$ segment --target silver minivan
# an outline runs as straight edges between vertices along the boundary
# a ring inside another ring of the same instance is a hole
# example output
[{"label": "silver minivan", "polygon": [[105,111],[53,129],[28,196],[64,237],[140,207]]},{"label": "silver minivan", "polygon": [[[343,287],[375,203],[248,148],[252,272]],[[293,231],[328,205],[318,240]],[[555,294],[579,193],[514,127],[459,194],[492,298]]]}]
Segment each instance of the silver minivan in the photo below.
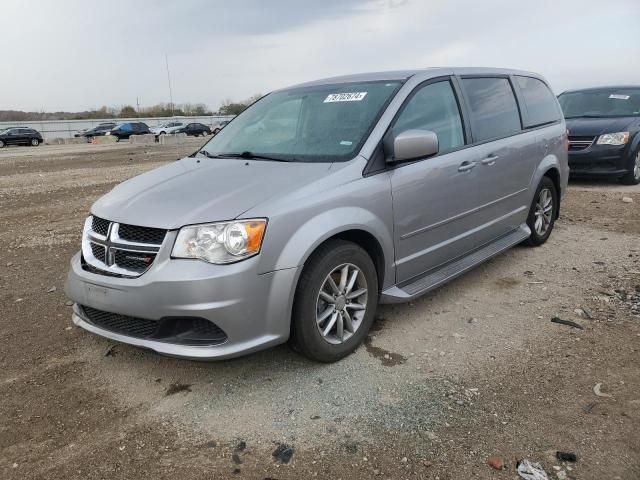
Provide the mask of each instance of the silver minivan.
[{"label": "silver minivan", "polygon": [[373,323],[377,303],[405,302],[417,298],[516,244],[542,245],[550,237],[567,185],[567,133],[559,104],[543,77],[529,72],[478,68],[438,68],[353,75],[316,81],[272,92],[248,108],[193,155],[126,181],[96,202],[84,225],[81,251],[72,258],[65,292],[74,301],[73,322],[92,333],[168,355],[197,359],[227,359],[289,341],[296,350],[321,362],[333,362],[351,353],[364,339]]}]

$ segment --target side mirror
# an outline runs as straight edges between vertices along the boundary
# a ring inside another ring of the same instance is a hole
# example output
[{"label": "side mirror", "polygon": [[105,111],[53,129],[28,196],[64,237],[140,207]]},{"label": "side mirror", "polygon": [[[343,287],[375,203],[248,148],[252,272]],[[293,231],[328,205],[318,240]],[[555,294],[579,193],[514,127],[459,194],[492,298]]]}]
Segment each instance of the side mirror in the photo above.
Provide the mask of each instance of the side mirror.
[{"label": "side mirror", "polygon": [[392,147],[389,152],[390,154],[387,159],[387,163],[394,163],[427,157],[438,153],[439,145],[437,135],[434,131],[414,129],[407,130],[391,138],[392,140]]}]

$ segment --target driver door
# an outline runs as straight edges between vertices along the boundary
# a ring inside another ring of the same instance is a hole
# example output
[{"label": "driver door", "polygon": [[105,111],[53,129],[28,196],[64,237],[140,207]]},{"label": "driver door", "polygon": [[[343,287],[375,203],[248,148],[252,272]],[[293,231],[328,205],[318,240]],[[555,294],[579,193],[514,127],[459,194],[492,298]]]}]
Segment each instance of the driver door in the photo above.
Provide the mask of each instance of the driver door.
[{"label": "driver door", "polygon": [[452,82],[447,78],[433,80],[417,87],[403,107],[392,127],[393,136],[410,129],[430,130],[438,134],[439,150],[437,155],[409,163],[397,165],[391,172],[394,219],[394,239],[396,251],[396,279],[398,283],[405,282],[463,255],[477,244],[482,221],[476,210],[482,201],[482,194],[478,186],[480,172],[469,149],[465,149],[465,130],[458,98]]}]

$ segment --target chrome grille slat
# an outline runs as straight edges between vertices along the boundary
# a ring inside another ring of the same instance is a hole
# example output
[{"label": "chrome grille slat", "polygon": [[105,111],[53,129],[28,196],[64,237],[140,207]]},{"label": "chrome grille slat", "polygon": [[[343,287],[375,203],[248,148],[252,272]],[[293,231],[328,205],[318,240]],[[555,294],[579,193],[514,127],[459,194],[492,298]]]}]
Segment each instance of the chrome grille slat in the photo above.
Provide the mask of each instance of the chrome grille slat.
[{"label": "chrome grille slat", "polygon": [[[82,255],[88,271],[93,273],[102,272],[106,275],[114,275],[126,277],[138,277],[148,270],[153,263],[164,241],[167,231],[162,229],[125,225],[90,215],[85,222],[82,243]],[[123,238],[120,233],[122,227],[127,238]]]},{"label": "chrome grille slat", "polygon": [[583,150],[590,147],[595,141],[597,137],[593,136],[569,136],[569,151]]}]

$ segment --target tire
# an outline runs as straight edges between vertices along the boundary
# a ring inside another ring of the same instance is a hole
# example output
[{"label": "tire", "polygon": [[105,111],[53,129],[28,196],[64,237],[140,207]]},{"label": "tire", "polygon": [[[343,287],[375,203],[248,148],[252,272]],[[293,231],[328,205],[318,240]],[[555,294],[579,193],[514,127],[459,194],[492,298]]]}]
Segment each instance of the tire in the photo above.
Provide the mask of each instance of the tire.
[{"label": "tire", "polygon": [[32,138],[30,142],[30,145],[36,147],[40,144],[40,143],[39,139],[35,138]]},{"label": "tire", "polygon": [[5,142],[1,140],[0,141],[0,148],[4,148],[5,146]]},{"label": "tire", "polygon": [[162,131],[158,134],[161,135],[166,135],[166,132]]},{"label": "tire", "polygon": [[[338,361],[351,353],[363,342],[374,320],[378,299],[378,279],[376,269],[372,260],[365,250],[353,243],[341,240],[331,240],[322,245],[314,252],[305,265],[297,286],[292,313],[292,327],[290,343],[294,349],[312,360],[327,363]],[[330,296],[329,291],[335,292],[340,290],[344,293]],[[335,303],[329,303],[325,300],[328,296]],[[331,289],[331,280],[335,285],[336,289]],[[339,281],[344,276],[347,280]]]},{"label": "tire", "polygon": [[116,135],[115,137],[116,139],[116,143],[120,142],[120,140],[121,140],[119,136]]},{"label": "tire", "polygon": [[558,194],[554,183],[549,177],[543,176],[536,190],[529,213],[527,220],[527,224],[531,231],[531,235],[525,242],[531,246],[539,246],[545,243],[548,239],[552,232],[558,212],[559,203]]},{"label": "tire", "polygon": [[221,128],[215,128],[213,131],[213,135],[217,135],[219,133],[220,129]]},{"label": "tire", "polygon": [[633,158],[633,161],[630,170],[627,174],[620,178],[620,183],[627,185],[636,185],[640,184],[640,148],[638,150]]}]

